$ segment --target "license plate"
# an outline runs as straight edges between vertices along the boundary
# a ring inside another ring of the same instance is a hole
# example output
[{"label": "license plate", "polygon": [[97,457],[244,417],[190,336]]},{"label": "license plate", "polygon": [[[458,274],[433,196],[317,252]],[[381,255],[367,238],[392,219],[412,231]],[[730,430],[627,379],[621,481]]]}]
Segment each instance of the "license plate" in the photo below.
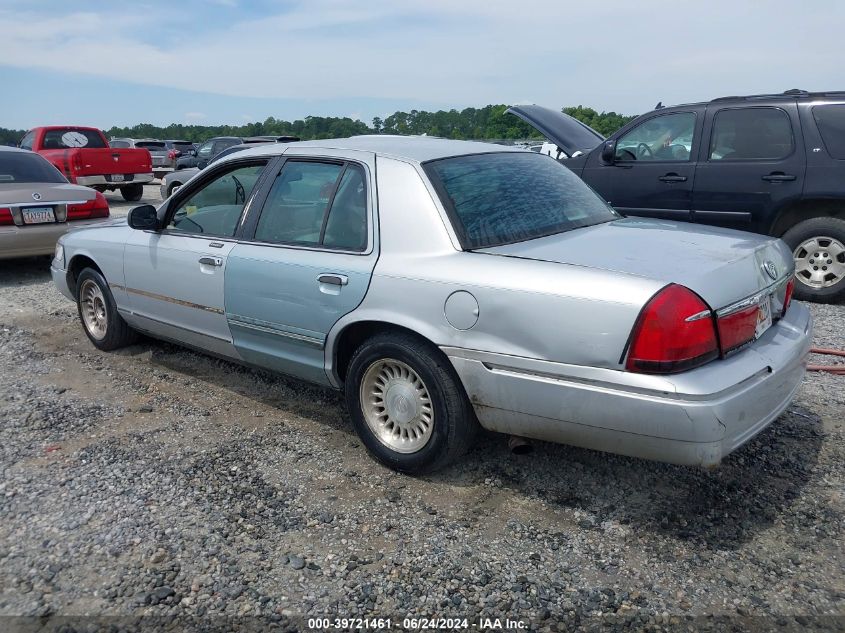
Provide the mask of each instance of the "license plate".
[{"label": "license plate", "polygon": [[772,324],[771,305],[771,296],[766,296],[760,301],[755,332],[755,338],[759,338]]},{"label": "license plate", "polygon": [[115,174],[111,176],[111,181],[114,182],[123,182],[125,177],[121,174]]},{"label": "license plate", "polygon": [[31,208],[21,209],[23,224],[29,224],[53,223],[56,221],[54,212],[51,207],[35,207]]}]

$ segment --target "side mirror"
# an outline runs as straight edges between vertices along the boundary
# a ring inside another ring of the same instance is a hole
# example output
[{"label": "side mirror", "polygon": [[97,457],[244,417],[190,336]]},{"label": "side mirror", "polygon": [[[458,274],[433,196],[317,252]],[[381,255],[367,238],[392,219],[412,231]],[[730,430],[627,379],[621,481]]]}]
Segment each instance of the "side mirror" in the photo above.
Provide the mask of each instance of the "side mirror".
[{"label": "side mirror", "polygon": [[156,230],[158,227],[157,209],[152,205],[147,204],[136,207],[130,210],[128,216],[128,223],[131,228],[138,230]]},{"label": "side mirror", "polygon": [[197,156],[197,151],[193,149],[189,151],[190,155],[190,156],[195,157]]},{"label": "side mirror", "polygon": [[615,162],[616,146],[616,140],[608,140],[604,142],[601,151],[601,158],[603,163],[609,165],[613,164]]}]

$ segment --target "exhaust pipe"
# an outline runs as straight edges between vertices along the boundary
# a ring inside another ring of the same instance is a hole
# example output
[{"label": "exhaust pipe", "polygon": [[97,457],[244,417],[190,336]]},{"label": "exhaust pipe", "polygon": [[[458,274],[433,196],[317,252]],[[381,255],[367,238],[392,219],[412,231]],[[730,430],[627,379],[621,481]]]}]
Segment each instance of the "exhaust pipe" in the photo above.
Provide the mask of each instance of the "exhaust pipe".
[{"label": "exhaust pipe", "polygon": [[517,455],[526,455],[533,452],[533,446],[530,441],[523,437],[511,435],[508,441],[508,447],[512,454]]}]

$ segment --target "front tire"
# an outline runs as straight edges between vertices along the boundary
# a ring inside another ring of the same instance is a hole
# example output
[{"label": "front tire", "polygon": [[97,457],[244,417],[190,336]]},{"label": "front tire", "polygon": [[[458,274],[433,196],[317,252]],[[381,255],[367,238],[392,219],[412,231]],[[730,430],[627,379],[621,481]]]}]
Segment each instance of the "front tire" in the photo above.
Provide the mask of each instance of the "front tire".
[{"label": "front tire", "polygon": [[376,335],[362,343],[352,357],[347,374],[345,388],[346,401],[354,427],[368,450],[378,461],[395,470],[413,474],[433,471],[445,466],[468,449],[478,429],[478,423],[458,377],[446,358],[437,349],[418,337],[406,333],[390,332]]},{"label": "front tire", "polygon": [[835,302],[845,297],[845,220],[828,217],[819,217],[803,221],[793,227],[783,235],[782,239],[789,245],[795,259],[796,270],[795,297],[801,300],[823,303]]},{"label": "front tire", "polygon": [[123,319],[118,312],[113,296],[106,281],[99,272],[91,268],[85,268],[79,275],[77,279],[77,301],[78,313],[85,332],[91,342],[100,350],[109,351],[133,344],[137,339],[138,335]]},{"label": "front tire", "polygon": [[136,184],[127,185],[120,188],[121,194],[124,200],[131,202],[139,201],[143,195],[143,185],[139,183],[134,183]]}]

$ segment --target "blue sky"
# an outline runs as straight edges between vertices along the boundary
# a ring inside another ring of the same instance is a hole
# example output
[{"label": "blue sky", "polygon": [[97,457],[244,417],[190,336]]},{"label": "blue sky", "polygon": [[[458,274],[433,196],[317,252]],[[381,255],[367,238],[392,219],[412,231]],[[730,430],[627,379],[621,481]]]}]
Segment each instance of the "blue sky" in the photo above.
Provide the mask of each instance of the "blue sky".
[{"label": "blue sky", "polygon": [[139,123],[240,123],[273,117],[290,120],[310,115],[350,116],[366,121],[398,110],[456,108],[494,103],[538,103],[554,107],[580,104],[631,114],[649,109],[658,101],[668,104],[731,94],[778,91],[796,87],[812,90],[845,89],[841,27],[845,22],[845,4],[834,0],[753,2],[716,0],[709,2],[603,0],[599,3],[528,0],[505,2],[497,0],[203,0],[110,2],[93,0],[0,0],[0,126],[20,128],[53,123],[91,124],[106,127]]}]

